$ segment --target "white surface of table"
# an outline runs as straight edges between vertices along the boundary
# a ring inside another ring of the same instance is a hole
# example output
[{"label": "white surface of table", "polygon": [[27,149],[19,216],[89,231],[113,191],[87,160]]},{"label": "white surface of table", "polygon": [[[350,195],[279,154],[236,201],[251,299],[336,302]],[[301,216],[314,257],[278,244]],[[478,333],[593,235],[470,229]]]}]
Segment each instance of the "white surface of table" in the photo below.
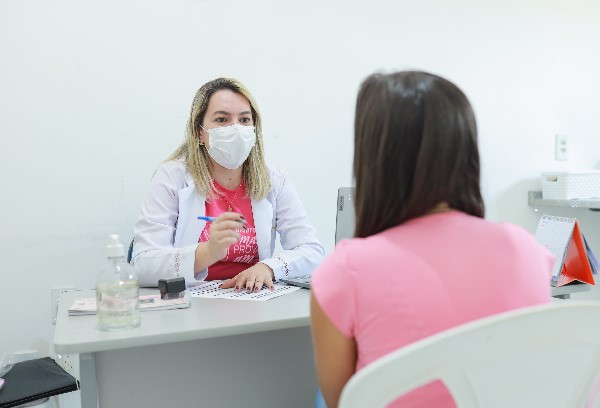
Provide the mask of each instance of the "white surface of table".
[{"label": "white surface of table", "polygon": [[94,292],[75,291],[64,294],[59,307],[54,340],[56,352],[64,354],[80,353],[80,375],[83,408],[95,406],[95,397],[97,392],[100,407],[104,407],[193,406],[225,407],[239,405],[247,407],[312,406],[317,386],[313,360],[309,321],[309,290],[301,290],[264,302],[192,298],[191,308],[142,312],[141,327],[131,330],[115,332],[101,332],[96,329],[96,315],[68,316],[68,308],[77,297],[94,297]]}]

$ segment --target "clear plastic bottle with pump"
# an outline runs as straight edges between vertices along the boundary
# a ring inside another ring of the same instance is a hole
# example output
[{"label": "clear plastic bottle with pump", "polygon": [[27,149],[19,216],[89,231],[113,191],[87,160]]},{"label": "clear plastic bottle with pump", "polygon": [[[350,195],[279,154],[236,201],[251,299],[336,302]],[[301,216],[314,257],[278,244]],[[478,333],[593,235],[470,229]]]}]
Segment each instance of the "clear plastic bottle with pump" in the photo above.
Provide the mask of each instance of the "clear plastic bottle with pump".
[{"label": "clear plastic bottle with pump", "polygon": [[126,261],[124,247],[119,241],[119,235],[110,235],[110,240],[107,246],[107,254],[108,262],[98,277],[96,288],[98,329],[103,331],[124,330],[139,327],[141,322],[139,306],[139,290],[137,278],[132,268]]}]

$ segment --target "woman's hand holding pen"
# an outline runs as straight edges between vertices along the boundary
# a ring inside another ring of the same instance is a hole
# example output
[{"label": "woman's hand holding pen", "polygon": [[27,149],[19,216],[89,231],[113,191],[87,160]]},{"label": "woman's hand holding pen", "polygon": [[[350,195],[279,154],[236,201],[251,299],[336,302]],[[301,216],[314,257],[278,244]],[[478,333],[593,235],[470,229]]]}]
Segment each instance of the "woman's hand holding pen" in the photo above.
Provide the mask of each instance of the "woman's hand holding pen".
[{"label": "woman's hand holding pen", "polygon": [[241,236],[236,230],[245,227],[245,220],[242,214],[231,212],[225,212],[213,220],[210,230],[210,236],[207,245],[210,259],[216,262],[224,258],[227,254],[228,247],[239,241]]},{"label": "woman's hand holding pen", "polygon": [[226,212],[217,217],[200,216],[198,218],[212,223],[208,241],[199,244],[196,251],[194,270],[197,273],[207,268],[211,265],[223,259],[227,255],[227,251],[230,246],[237,243],[240,239],[240,235],[236,230],[242,228],[246,228],[243,215],[233,212]]}]

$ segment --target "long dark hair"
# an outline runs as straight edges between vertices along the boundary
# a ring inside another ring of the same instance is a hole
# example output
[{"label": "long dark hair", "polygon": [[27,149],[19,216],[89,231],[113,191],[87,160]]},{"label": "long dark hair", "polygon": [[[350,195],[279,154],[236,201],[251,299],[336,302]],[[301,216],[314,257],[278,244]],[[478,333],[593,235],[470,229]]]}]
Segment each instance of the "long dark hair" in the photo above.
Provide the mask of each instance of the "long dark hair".
[{"label": "long dark hair", "polygon": [[391,74],[372,74],[361,84],[357,99],[355,121],[355,145],[353,171],[356,183],[355,198],[356,223],[355,236],[364,237],[372,235],[416,217],[423,215],[440,203],[445,202],[452,208],[479,217],[484,217],[484,205],[480,189],[480,169],[475,116],[468,100],[462,91],[450,81],[430,73],[415,71],[405,71]]}]

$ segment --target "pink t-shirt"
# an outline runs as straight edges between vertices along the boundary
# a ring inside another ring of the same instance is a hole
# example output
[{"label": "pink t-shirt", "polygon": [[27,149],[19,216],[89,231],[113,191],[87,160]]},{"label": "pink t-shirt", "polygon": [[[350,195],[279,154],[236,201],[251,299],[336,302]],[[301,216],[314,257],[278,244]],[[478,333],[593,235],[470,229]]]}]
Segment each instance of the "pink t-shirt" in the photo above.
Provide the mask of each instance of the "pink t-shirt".
[{"label": "pink t-shirt", "polygon": [[[334,325],[346,336],[355,338],[358,352],[356,370],[401,347],[436,333],[473,320],[513,309],[551,302],[550,278],[554,258],[531,234],[519,227],[508,224],[498,224],[455,211],[419,217],[370,237],[341,241],[335,250],[312,274],[312,288],[317,301]],[[455,407],[453,399],[443,384],[438,380],[406,395],[389,406],[416,407]]]},{"label": "pink t-shirt", "polygon": [[[245,196],[245,187],[244,183],[234,190],[229,190],[215,182],[216,187],[219,193],[214,199],[207,200],[205,205],[206,215],[216,217],[222,213],[230,210],[242,214],[246,221],[246,229],[241,228],[235,231],[240,232],[241,238],[237,243],[229,247],[225,258],[214,264],[208,268],[208,275],[206,280],[219,280],[230,279],[242,271],[252,266],[258,262],[258,248],[256,238],[256,231],[254,223],[251,201],[249,197]],[[209,240],[211,224],[207,222],[199,238],[199,242],[205,242]]]}]

